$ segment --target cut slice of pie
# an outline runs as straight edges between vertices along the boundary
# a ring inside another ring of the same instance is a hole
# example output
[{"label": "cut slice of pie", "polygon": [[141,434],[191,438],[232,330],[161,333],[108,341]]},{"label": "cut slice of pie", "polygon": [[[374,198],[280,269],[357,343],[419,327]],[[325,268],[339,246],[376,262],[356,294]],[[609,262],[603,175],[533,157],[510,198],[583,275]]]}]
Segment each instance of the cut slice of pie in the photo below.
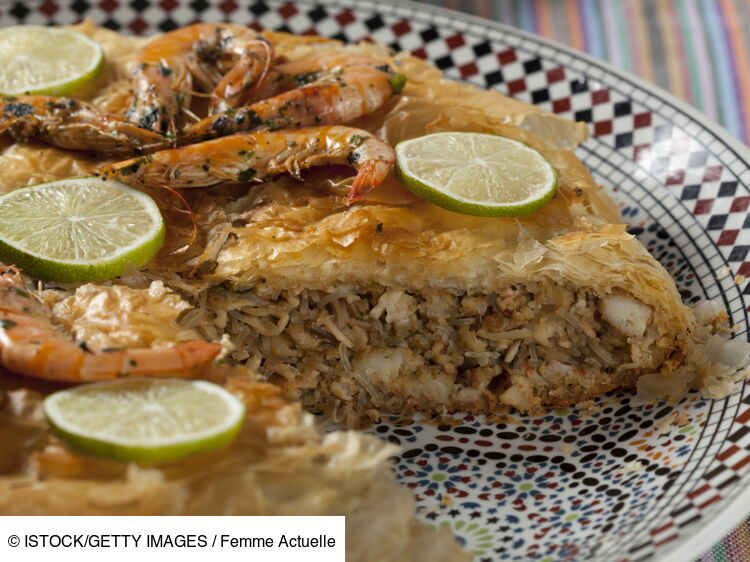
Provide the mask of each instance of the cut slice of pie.
[{"label": "cut slice of pie", "polygon": [[521,218],[479,218],[453,213],[416,199],[392,177],[363,203],[349,207],[325,193],[331,172],[312,172],[304,185],[287,177],[265,184],[231,206],[212,233],[224,236],[211,255],[216,264],[203,279],[216,285],[207,290],[202,321],[228,333],[236,347],[233,359],[250,362],[262,374],[310,409],[353,424],[385,413],[467,411],[492,414],[513,407],[525,412],[579,403],[618,388],[634,387],[641,377],[662,395],[675,395],[696,383],[691,356],[726,317],[719,309],[697,318],[683,303],[670,275],[623,226],[617,209],[568,147],[585,137],[577,125],[493,92],[446,80],[436,69],[408,55],[397,55],[394,63],[409,77],[401,99],[355,123],[393,143],[437,131],[473,131],[498,134],[522,141],[537,149],[558,169],[559,181],[556,198],[537,213]]},{"label": "cut slice of pie", "polygon": [[[585,138],[587,128],[499,94],[445,79],[437,69],[407,54],[392,56],[384,47],[367,43],[346,47],[336,41],[266,32],[279,57],[290,60],[338,51],[383,58],[407,76],[406,88],[377,111],[350,124],[368,130],[392,143],[438,131],[474,131],[502,135],[530,144],[556,167],[559,177],[557,197],[535,214],[519,218],[481,218],[452,213],[415,198],[393,176],[352,207],[345,204],[347,175],[329,166],[310,170],[303,183],[286,175],[256,186],[234,185],[185,191],[200,226],[200,242],[185,252],[173,252],[191,242],[191,228],[168,194],[161,203],[170,227],[165,251],[143,271],[114,282],[143,290],[152,280],[177,292],[185,301],[170,325],[147,322],[155,334],[135,339],[117,333],[123,325],[118,299],[103,300],[104,286],[61,290],[61,296],[75,299],[55,308],[58,319],[76,338],[116,346],[161,345],[188,335],[214,341],[228,337],[233,348],[227,359],[246,364],[309,409],[353,425],[374,420],[381,414],[442,413],[455,409],[490,414],[514,408],[528,412],[585,401],[613,389],[638,386],[645,397],[675,397],[689,387],[704,388],[710,397],[726,393],[733,369],[748,358],[737,339],[731,345],[715,334],[727,314],[706,304],[697,312],[683,305],[672,278],[621,223],[618,210],[570,149]],[[50,147],[17,143],[2,150],[0,189],[85,174],[92,159]],[[83,25],[105,48],[116,71],[113,79],[86,99],[111,111],[125,111],[129,93],[127,61],[140,40]]]}]

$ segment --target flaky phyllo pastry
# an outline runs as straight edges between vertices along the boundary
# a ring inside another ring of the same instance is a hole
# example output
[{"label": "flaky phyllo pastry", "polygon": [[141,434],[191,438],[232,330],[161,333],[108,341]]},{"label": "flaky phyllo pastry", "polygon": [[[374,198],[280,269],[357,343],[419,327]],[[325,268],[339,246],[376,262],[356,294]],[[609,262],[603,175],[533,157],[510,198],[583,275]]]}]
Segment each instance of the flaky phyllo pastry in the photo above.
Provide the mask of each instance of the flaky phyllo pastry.
[{"label": "flaky phyllo pastry", "polygon": [[[711,336],[727,315],[706,305],[697,314],[682,304],[672,279],[621,223],[616,207],[569,149],[585,138],[586,128],[503,96],[444,79],[437,69],[405,53],[393,55],[373,43],[346,47],[337,42],[268,32],[278,57],[289,60],[347,52],[382,59],[407,76],[406,88],[377,111],[346,124],[368,130],[391,144],[435,131],[473,131],[495,133],[523,141],[541,152],[558,170],[557,197],[537,213],[521,218],[478,218],[447,211],[416,198],[391,174],[382,185],[352,206],[346,200],[348,171],[329,166],[307,170],[304,183],[285,174],[263,183],[183,190],[200,224],[200,239],[184,253],[173,251],[190,243],[190,224],[170,193],[155,191],[169,227],[167,246],[146,268],[101,287],[91,285],[48,293],[58,320],[75,338],[99,346],[152,347],[196,338],[224,342],[230,350],[225,360],[245,365],[308,409],[353,425],[383,414],[440,413],[456,410],[495,414],[511,407],[526,412],[582,402],[616,388],[638,386],[647,398],[679,396],[688,387],[707,388],[715,395],[724,388],[738,358],[727,359],[725,341]],[[89,173],[110,162],[38,144],[8,143],[0,158],[3,189]],[[115,114],[128,109],[132,55],[145,40],[84,26],[108,51],[107,71],[81,97]],[[168,322],[145,322],[139,308],[158,315],[147,297],[124,296],[124,286],[148,296],[151,282],[163,283],[172,316]]]},{"label": "flaky phyllo pastry", "polygon": [[230,447],[151,468],[79,455],[49,436],[40,409],[40,399],[49,388],[33,384],[34,389],[14,387],[21,381],[0,378],[0,515],[346,515],[346,560],[379,562],[389,560],[440,561],[469,560],[448,533],[436,533],[413,519],[414,504],[409,491],[395,483],[388,458],[397,448],[372,437],[349,431],[324,434],[313,424],[312,416],[281,397],[277,387],[253,381],[241,367],[216,366],[206,376],[210,380],[224,385],[245,402],[248,414],[239,437]]},{"label": "flaky phyllo pastry", "polygon": [[[41,291],[57,328],[92,349],[162,347],[198,340],[222,342],[222,363],[204,375],[239,391],[248,403],[249,418],[240,441],[224,452],[148,469],[80,457],[50,438],[37,418],[34,394],[19,389],[2,395],[5,439],[0,492],[0,513],[348,513],[348,548],[377,553],[371,559],[419,559],[387,556],[394,552],[421,552],[429,560],[455,559],[456,553],[441,540],[428,537],[435,549],[424,548],[424,532],[409,521],[412,505],[387,475],[387,448],[368,437],[339,432],[322,437],[303,415],[279,396],[299,401],[304,408],[355,427],[386,414],[444,414],[453,410],[492,414],[509,411],[538,412],[548,407],[577,404],[614,389],[637,387],[644,398],[676,398],[689,388],[701,388],[709,397],[723,394],[748,356],[741,344],[718,336],[727,314],[707,303],[695,311],[684,306],[670,276],[621,223],[617,209],[570,150],[585,138],[586,128],[509,98],[444,79],[438,70],[411,56],[368,43],[346,47],[335,41],[267,32],[278,56],[292,62],[305,57],[347,53],[381,59],[406,76],[406,87],[376,110],[346,125],[366,130],[390,144],[441,130],[494,133],[522,141],[541,152],[559,173],[557,196],[539,212],[520,218],[480,218],[449,212],[414,197],[391,173],[380,187],[351,205],[349,170],[328,166],[305,171],[303,182],[285,173],[260,184],[242,183],[182,191],[198,222],[198,239],[173,192],[150,188],[168,224],[167,243],[154,261],[111,282],[79,285],[41,284]],[[86,175],[114,161],[34,143],[4,142],[1,159],[0,191],[40,182]],[[79,27],[106,47],[108,64],[104,75],[78,96],[108,112],[123,114],[129,106],[132,55],[145,41],[84,25]]]}]

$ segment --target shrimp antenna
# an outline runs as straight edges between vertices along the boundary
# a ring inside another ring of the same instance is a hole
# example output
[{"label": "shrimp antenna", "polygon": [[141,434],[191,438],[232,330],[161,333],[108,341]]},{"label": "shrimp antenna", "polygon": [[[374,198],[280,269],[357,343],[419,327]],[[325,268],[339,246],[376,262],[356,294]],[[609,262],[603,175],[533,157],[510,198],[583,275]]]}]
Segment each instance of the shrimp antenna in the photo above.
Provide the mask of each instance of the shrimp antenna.
[{"label": "shrimp antenna", "polygon": [[186,90],[193,96],[205,98],[210,98],[212,94],[210,93],[205,92],[201,92],[194,90]]},{"label": "shrimp antenna", "polygon": [[353,184],[354,176],[348,176],[339,180],[327,179],[326,181],[329,186],[336,188],[346,187],[347,188],[351,188],[352,184]]},{"label": "shrimp antenna", "polygon": [[257,41],[257,43],[262,44],[266,52],[266,61],[263,69],[259,77],[254,83],[250,89],[250,93],[253,93],[262,85],[266,78],[271,67],[273,57],[273,53],[270,44],[266,41]]},{"label": "shrimp antenna", "polygon": [[193,122],[197,122],[201,120],[200,119],[196,114],[186,107],[182,107],[181,109]]},{"label": "shrimp antenna", "polygon": [[163,183],[160,187],[166,190],[180,200],[184,207],[183,211],[180,211],[189,215],[192,223],[192,231],[191,238],[187,245],[184,246],[173,252],[171,255],[179,255],[183,254],[196,242],[199,229],[196,216],[190,205],[181,193],[173,187]]}]

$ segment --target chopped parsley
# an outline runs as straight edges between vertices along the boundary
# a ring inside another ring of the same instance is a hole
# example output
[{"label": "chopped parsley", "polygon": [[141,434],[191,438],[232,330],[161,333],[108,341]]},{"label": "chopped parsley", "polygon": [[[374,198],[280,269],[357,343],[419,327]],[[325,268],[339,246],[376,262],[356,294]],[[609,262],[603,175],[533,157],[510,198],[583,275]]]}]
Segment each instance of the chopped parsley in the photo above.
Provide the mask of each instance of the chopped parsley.
[{"label": "chopped parsley", "polygon": [[141,157],[136,159],[130,164],[121,168],[119,171],[122,176],[128,176],[136,173],[141,166],[149,161],[148,157]]},{"label": "chopped parsley", "polygon": [[256,170],[252,168],[249,168],[239,173],[237,178],[239,182],[247,182],[254,178],[256,174]]},{"label": "chopped parsley", "polygon": [[407,80],[406,76],[404,74],[398,73],[391,78],[389,82],[392,88],[394,94],[398,94],[402,91],[406,84]]},{"label": "chopped parsley", "polygon": [[311,72],[299,74],[294,77],[298,85],[302,86],[310,83],[318,79],[319,71],[311,71]]},{"label": "chopped parsley", "polygon": [[34,107],[32,105],[23,103],[7,103],[4,107],[4,112],[15,117],[21,117],[25,115],[30,115],[35,113]]},{"label": "chopped parsley", "polygon": [[360,146],[365,139],[365,137],[364,136],[355,134],[350,137],[349,142],[351,144],[356,147]]},{"label": "chopped parsley", "polygon": [[269,130],[267,131],[275,131],[281,128],[283,128],[272,119],[268,119],[263,121],[263,125]]}]

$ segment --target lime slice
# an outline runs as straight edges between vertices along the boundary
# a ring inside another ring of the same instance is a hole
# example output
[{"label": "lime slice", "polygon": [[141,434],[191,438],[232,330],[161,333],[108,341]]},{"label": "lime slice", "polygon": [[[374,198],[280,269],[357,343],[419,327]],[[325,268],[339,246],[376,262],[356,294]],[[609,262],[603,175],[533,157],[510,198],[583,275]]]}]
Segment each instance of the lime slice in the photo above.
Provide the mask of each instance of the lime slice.
[{"label": "lime slice", "polygon": [[69,94],[95,78],[104,66],[104,51],[100,45],[81,33],[60,29],[29,25],[0,28],[0,59],[2,63],[0,70],[0,92],[7,95],[24,94],[40,94],[56,96]]},{"label": "lime slice", "polygon": [[158,207],[148,195],[117,181],[92,178],[71,178],[14,190],[0,196],[0,261],[19,266],[25,273],[43,279],[57,281],[92,281],[109,279],[121,275],[129,266],[140,267],[154,257],[164,242],[165,226]]},{"label": "lime slice", "polygon": [[43,409],[53,434],[73,448],[87,454],[126,462],[155,463],[171,461],[185,456],[215,450],[231,443],[241,428],[244,419],[245,407],[243,402],[221,386],[203,381],[172,379],[148,379],[134,378],[80,386],[52,394],[44,400]]},{"label": "lime slice", "polygon": [[521,142],[505,137],[480,133],[440,132],[401,142],[396,147],[397,171],[403,184],[420,197],[444,208],[461,213],[482,216],[518,216],[532,214],[552,199],[556,191],[557,173],[554,167],[536,150]]}]

